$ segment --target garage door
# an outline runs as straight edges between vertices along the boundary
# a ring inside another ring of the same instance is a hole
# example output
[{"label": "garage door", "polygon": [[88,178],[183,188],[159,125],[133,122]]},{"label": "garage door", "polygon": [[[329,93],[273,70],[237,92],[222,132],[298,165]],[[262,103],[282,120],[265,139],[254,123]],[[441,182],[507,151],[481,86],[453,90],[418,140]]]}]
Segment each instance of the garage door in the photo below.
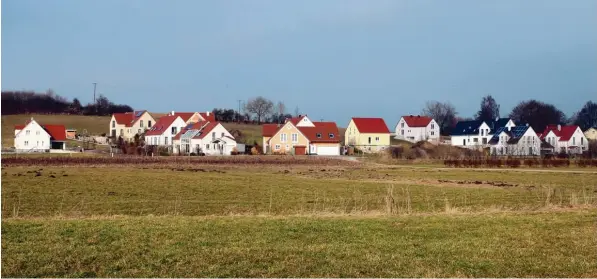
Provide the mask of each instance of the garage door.
[{"label": "garage door", "polygon": [[337,146],[317,146],[317,155],[340,155],[340,148]]}]

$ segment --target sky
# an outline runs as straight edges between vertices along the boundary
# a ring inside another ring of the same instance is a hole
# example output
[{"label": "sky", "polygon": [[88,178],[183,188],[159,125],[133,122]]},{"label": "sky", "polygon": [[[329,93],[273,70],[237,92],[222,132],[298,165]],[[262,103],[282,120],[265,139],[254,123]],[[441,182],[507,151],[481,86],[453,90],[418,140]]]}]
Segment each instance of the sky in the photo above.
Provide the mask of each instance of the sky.
[{"label": "sky", "polygon": [[462,117],[472,117],[479,108],[482,96],[491,94],[501,106],[501,114],[506,116],[519,101],[538,99],[555,105],[568,115],[579,110],[587,100],[597,101],[597,0],[486,0],[295,0],[160,0],[2,0],[1,15],[1,90],[25,90],[45,91],[50,88],[60,95],[87,103],[93,99],[93,83],[97,82],[97,91],[112,101],[155,112],[180,111],[204,111],[216,108],[238,108],[238,101],[258,96],[284,102],[289,112],[299,111],[315,120],[337,121],[339,126],[345,126],[352,117],[383,117],[391,128],[402,115],[419,114],[427,101],[451,102]]}]

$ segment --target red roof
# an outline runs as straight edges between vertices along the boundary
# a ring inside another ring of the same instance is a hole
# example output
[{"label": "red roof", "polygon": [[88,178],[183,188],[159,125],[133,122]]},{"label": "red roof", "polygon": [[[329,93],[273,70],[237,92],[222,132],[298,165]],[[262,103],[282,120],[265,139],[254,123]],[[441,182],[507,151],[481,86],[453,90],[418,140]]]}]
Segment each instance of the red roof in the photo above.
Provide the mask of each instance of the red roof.
[{"label": "red roof", "polygon": [[411,116],[404,116],[402,117],[405,121],[409,127],[425,127],[433,120],[431,117],[423,116],[418,116],[420,115],[415,116],[409,115]]},{"label": "red roof", "polygon": [[548,125],[542,134],[544,138],[550,132],[548,131],[553,131],[555,135],[559,137],[559,141],[569,141],[578,128],[578,126],[574,125],[572,125],[560,126],[560,129],[558,129],[558,125]]},{"label": "red roof", "polygon": [[118,113],[114,113],[113,115],[115,119],[118,124],[125,125],[126,127],[130,127],[147,111],[133,111],[135,112]]},{"label": "red roof", "polygon": [[194,137],[194,138],[198,139],[202,139],[206,137],[214,128],[220,124],[219,122],[209,122],[202,130],[202,131],[199,135]]},{"label": "red roof", "polygon": [[210,123],[209,121],[199,121],[199,122],[191,124],[188,125],[179,131],[179,133],[172,139],[175,140],[179,140],[182,135],[183,134],[190,130],[199,130]]},{"label": "red roof", "polygon": [[[208,121],[212,122],[216,121],[215,116],[214,114],[210,112],[206,112],[207,113],[199,113],[202,118],[206,121]],[[209,113],[209,115],[207,114]]]},{"label": "red roof", "polygon": [[[46,125],[37,123],[50,135],[50,136],[52,140],[57,141],[65,141],[66,139],[66,129],[64,125],[51,125],[53,124]],[[15,125],[15,130],[21,130],[25,128],[25,126],[29,124],[32,121],[28,121],[26,125],[20,125]]]},{"label": "red roof", "polygon": [[186,122],[196,113],[194,112],[176,112],[175,111],[174,116],[178,116],[181,117],[182,120]]},{"label": "red roof", "polygon": [[278,124],[264,124],[262,127],[262,136],[267,137],[272,137],[277,131],[279,127]]},{"label": "red roof", "polygon": [[159,119],[146,133],[145,135],[148,136],[157,135],[161,135],[170,128],[170,127],[179,116],[173,115],[175,116],[169,115],[168,116],[164,116],[160,118]]},{"label": "red roof", "polygon": [[385,121],[381,118],[361,118],[353,117],[352,119],[355,124],[355,125],[360,133],[387,133],[389,134],[390,132],[386,125]]},{"label": "red roof", "polygon": [[332,122],[312,122],[316,127],[297,127],[300,132],[311,142],[332,143],[336,143],[340,142],[339,134],[338,129],[336,123]]}]

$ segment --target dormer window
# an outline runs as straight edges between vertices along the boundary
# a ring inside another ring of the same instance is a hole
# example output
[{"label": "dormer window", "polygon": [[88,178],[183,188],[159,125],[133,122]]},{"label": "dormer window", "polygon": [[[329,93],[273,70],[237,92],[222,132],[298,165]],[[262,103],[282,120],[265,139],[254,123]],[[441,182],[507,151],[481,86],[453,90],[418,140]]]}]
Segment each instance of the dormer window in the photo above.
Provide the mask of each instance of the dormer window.
[{"label": "dormer window", "polygon": [[333,139],[335,135],[332,133],[331,133],[328,135],[330,136],[328,137]]},{"label": "dormer window", "polygon": [[322,134],[321,133],[317,133],[316,136],[317,138],[321,138],[322,136]]}]

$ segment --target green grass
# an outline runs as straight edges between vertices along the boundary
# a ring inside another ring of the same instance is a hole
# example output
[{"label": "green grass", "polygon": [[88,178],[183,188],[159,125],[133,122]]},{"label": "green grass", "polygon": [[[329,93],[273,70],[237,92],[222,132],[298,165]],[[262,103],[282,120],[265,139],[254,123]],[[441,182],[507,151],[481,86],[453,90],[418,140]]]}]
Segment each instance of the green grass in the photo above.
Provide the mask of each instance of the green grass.
[{"label": "green grass", "polygon": [[15,277],[436,277],[597,277],[597,243],[594,211],[552,213],[419,216],[388,218],[314,218],[296,217],[274,218],[246,217],[149,217],[77,220],[10,220],[2,222],[2,276]]},{"label": "green grass", "polygon": [[[15,277],[337,277],[597,277],[597,196],[596,189],[597,173],[575,173],[496,171],[397,167],[363,164],[356,167],[338,166],[274,166],[202,165],[180,166],[184,171],[172,170],[170,164],[159,168],[98,166],[74,168],[60,167],[3,167],[2,172],[2,276]],[[495,181],[509,186],[494,186]]]},{"label": "green grass", "polygon": [[70,115],[41,115],[35,114],[31,115],[1,115],[2,147],[10,147],[14,145],[14,125],[23,125],[33,117],[39,124],[63,124],[68,129],[76,129],[78,133],[82,133],[84,129],[87,130],[88,134],[97,135],[108,132],[108,127],[110,119],[110,116],[92,116]]}]

